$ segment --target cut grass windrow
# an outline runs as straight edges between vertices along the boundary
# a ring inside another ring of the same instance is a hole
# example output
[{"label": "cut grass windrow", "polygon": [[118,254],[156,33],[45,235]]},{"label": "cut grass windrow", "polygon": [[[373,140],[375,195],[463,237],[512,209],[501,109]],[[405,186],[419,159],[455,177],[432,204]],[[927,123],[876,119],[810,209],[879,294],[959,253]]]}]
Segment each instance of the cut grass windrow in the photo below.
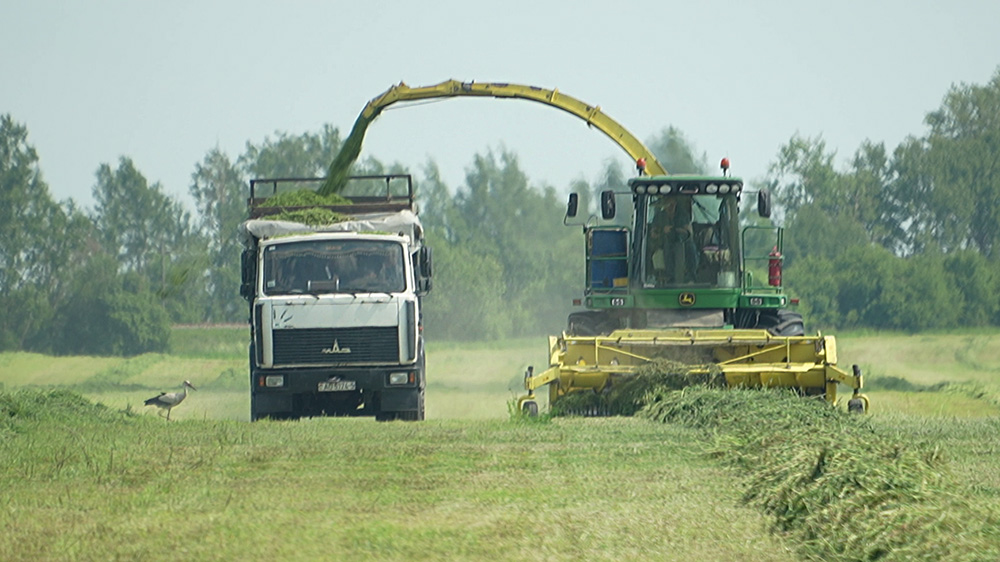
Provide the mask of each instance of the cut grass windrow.
[{"label": "cut grass windrow", "polygon": [[701,387],[691,387],[678,391],[663,390],[651,392],[640,415],[663,422],[676,423],[700,429],[712,437],[707,447],[711,454],[733,468],[745,482],[744,500],[772,517],[773,529],[798,545],[800,553],[807,558],[830,561],[866,560],[940,560],[1000,560],[1000,515],[955,494],[942,451],[930,444],[904,443],[882,436],[866,418],[848,415],[819,400],[804,399],[787,390],[720,390]]}]

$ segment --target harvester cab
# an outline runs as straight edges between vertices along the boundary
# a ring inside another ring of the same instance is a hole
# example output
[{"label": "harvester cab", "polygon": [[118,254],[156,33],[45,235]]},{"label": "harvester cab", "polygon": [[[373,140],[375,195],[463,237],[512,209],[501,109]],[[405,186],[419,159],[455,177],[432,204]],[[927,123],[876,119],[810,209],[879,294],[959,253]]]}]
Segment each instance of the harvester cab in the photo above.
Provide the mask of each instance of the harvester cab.
[{"label": "harvester cab", "polygon": [[[731,176],[640,176],[629,180],[626,192],[605,191],[601,197],[601,219],[595,224],[585,224],[586,250],[586,279],[584,295],[586,311],[570,315],[568,332],[577,335],[597,335],[621,328],[648,329],[675,328],[762,328],[781,336],[801,336],[804,332],[800,314],[787,310],[790,302],[781,285],[783,229],[767,224],[741,226],[739,218],[740,201],[744,194],[744,181]],[[758,214],[763,218],[770,217],[770,199],[766,191],[758,191]],[[572,200],[567,209],[567,223],[571,222],[577,206]]]}]

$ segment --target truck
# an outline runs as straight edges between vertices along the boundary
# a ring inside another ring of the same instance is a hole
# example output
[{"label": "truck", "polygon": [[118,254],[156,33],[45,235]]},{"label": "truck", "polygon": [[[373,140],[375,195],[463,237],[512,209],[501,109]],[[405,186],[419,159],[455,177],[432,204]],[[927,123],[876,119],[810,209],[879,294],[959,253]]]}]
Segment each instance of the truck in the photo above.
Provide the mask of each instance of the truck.
[{"label": "truck", "polygon": [[432,254],[424,242],[423,229],[416,211],[412,178],[406,175],[349,176],[335,204],[317,204],[313,199],[301,198],[301,204],[272,204],[280,194],[318,192],[326,178],[265,178],[251,180],[247,219],[242,225],[241,294],[249,304],[250,419],[293,419],[321,416],[372,416],[378,421],[400,420],[417,421],[425,419],[425,356],[421,311],[422,298],[432,289]]}]

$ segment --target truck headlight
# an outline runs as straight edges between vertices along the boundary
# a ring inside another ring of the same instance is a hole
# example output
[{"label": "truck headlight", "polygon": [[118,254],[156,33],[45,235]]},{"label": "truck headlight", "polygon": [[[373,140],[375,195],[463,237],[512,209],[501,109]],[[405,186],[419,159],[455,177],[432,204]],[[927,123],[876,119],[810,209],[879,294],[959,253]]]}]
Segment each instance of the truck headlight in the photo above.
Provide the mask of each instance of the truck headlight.
[{"label": "truck headlight", "polygon": [[281,375],[269,375],[265,377],[264,383],[266,387],[280,387],[284,386],[284,377]]},{"label": "truck headlight", "polygon": [[394,372],[389,374],[389,385],[403,385],[409,383],[409,373],[405,372]]}]

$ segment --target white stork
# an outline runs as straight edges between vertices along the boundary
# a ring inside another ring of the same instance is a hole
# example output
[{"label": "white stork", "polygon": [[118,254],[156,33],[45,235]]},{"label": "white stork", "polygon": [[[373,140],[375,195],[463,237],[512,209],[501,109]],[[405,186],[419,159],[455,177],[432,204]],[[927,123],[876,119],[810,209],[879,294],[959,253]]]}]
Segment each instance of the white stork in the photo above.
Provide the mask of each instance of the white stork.
[{"label": "white stork", "polygon": [[180,404],[187,396],[187,389],[197,390],[189,381],[185,380],[182,385],[182,391],[170,393],[163,392],[156,396],[149,399],[144,402],[145,406],[154,405],[162,409],[166,409],[167,413],[166,419],[169,421],[172,408]]}]

